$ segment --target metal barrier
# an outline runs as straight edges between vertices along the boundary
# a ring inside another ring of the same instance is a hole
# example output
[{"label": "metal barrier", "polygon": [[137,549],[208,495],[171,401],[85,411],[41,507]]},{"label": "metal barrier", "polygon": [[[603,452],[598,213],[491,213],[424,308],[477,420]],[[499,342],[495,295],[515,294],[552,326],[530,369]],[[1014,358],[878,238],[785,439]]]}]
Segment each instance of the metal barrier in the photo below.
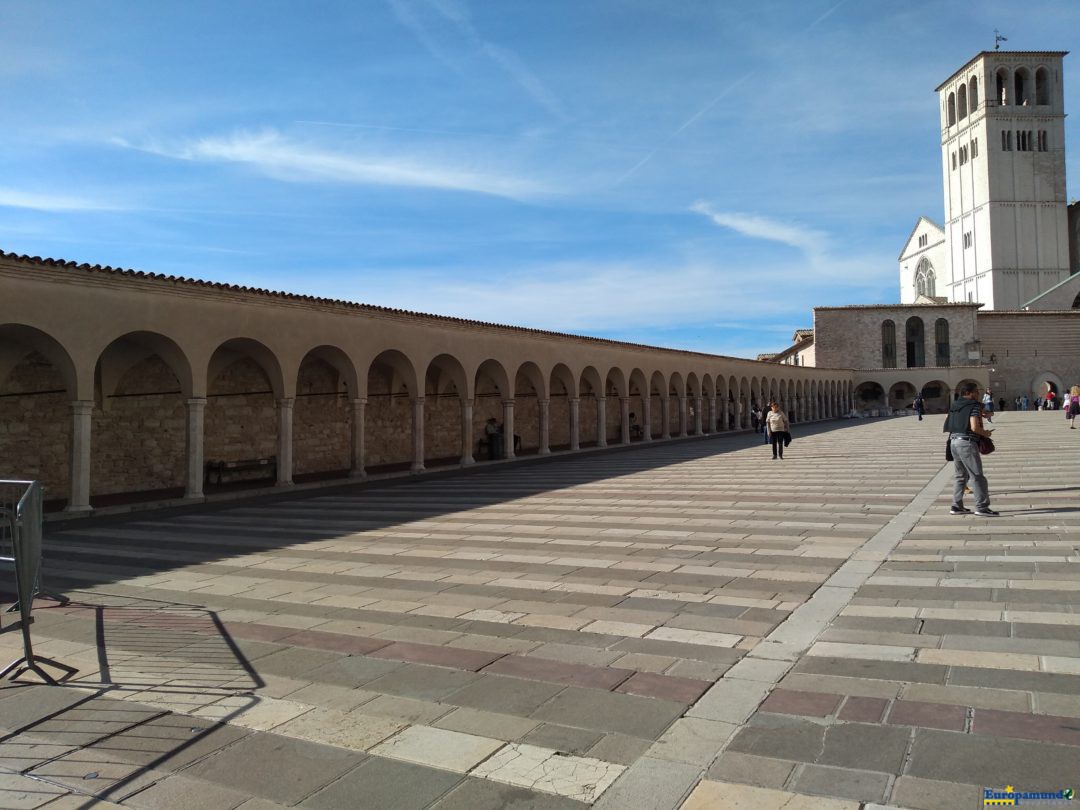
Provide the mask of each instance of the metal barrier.
[{"label": "metal barrier", "polygon": [[[33,653],[31,630],[33,601],[36,595],[44,593],[41,588],[42,535],[43,520],[42,487],[38,481],[11,481],[0,481],[0,563],[8,563],[14,569],[24,651],[24,655],[0,671],[0,679],[10,674],[13,678],[31,670],[47,683],[54,684],[58,682],[39,665],[43,663],[72,674],[77,670]],[[50,598],[67,601],[50,594]]]}]

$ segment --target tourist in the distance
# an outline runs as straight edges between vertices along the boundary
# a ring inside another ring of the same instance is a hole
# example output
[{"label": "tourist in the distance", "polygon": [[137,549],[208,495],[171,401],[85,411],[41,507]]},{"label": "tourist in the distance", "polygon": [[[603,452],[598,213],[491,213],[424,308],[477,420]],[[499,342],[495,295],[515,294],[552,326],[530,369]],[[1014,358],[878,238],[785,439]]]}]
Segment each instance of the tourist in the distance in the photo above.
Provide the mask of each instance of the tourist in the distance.
[{"label": "tourist in the distance", "polygon": [[921,392],[918,392],[913,402],[913,407],[918,416],[918,421],[922,421],[925,410],[925,403]]},{"label": "tourist in the distance", "polygon": [[779,403],[774,402],[767,413],[764,421],[769,434],[773,459],[783,459],[783,452],[786,441],[790,441],[790,424],[787,416],[781,409]]},{"label": "tourist in the distance", "polygon": [[1073,386],[1070,392],[1071,396],[1071,400],[1068,411],[1068,417],[1070,425],[1070,429],[1075,429],[1076,418],[1080,413],[1080,386]]},{"label": "tourist in the distance", "polygon": [[963,505],[963,497],[966,486],[970,480],[975,500],[975,515],[987,517],[997,517],[999,513],[991,509],[987,479],[983,473],[982,461],[979,449],[979,437],[990,437],[993,431],[985,429],[977,384],[967,383],[960,387],[959,398],[951,405],[944,429],[949,435],[949,443],[955,466],[953,502],[949,513],[953,515],[965,515],[973,513]]}]

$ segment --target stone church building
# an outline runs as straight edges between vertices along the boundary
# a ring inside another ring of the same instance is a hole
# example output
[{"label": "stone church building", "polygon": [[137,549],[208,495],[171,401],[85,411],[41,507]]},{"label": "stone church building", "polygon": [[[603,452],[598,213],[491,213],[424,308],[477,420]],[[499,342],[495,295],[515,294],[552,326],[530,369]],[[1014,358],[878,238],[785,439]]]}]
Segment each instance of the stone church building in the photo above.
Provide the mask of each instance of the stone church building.
[{"label": "stone church building", "polygon": [[768,359],[781,364],[800,357],[825,367],[845,367],[855,369],[855,410],[886,411],[907,406],[920,390],[931,409],[944,409],[961,383],[969,379],[992,388],[995,399],[1033,398],[1080,383],[1080,204],[1067,204],[1065,174],[1065,118],[1062,64],[1066,51],[994,51],[979,52],[937,88],[944,200],[943,225],[924,215],[918,218],[899,255],[900,304],[815,308],[813,330],[799,330],[791,347]]}]

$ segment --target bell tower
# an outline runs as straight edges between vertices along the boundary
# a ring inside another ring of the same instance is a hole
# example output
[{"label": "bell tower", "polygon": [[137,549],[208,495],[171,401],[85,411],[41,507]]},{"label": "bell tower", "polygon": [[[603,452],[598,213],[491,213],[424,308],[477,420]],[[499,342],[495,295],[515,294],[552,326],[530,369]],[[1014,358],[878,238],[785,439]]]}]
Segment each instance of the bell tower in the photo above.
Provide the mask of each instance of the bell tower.
[{"label": "bell tower", "polygon": [[1064,144],[1064,104],[1061,51],[994,51],[981,52],[937,88],[939,98],[948,278],[938,288],[952,302],[982,302],[986,309],[1018,309],[1070,276]]}]

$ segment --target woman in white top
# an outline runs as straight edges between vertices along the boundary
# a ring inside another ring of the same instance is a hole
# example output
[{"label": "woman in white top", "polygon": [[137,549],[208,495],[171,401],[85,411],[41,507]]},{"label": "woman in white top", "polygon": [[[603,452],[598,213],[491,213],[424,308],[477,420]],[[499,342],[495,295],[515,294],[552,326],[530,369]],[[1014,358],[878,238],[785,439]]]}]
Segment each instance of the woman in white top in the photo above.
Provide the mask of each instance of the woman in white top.
[{"label": "woman in white top", "polygon": [[788,417],[781,409],[779,403],[774,402],[766,415],[766,425],[769,433],[773,459],[783,458],[784,441],[788,439],[790,428]]}]

